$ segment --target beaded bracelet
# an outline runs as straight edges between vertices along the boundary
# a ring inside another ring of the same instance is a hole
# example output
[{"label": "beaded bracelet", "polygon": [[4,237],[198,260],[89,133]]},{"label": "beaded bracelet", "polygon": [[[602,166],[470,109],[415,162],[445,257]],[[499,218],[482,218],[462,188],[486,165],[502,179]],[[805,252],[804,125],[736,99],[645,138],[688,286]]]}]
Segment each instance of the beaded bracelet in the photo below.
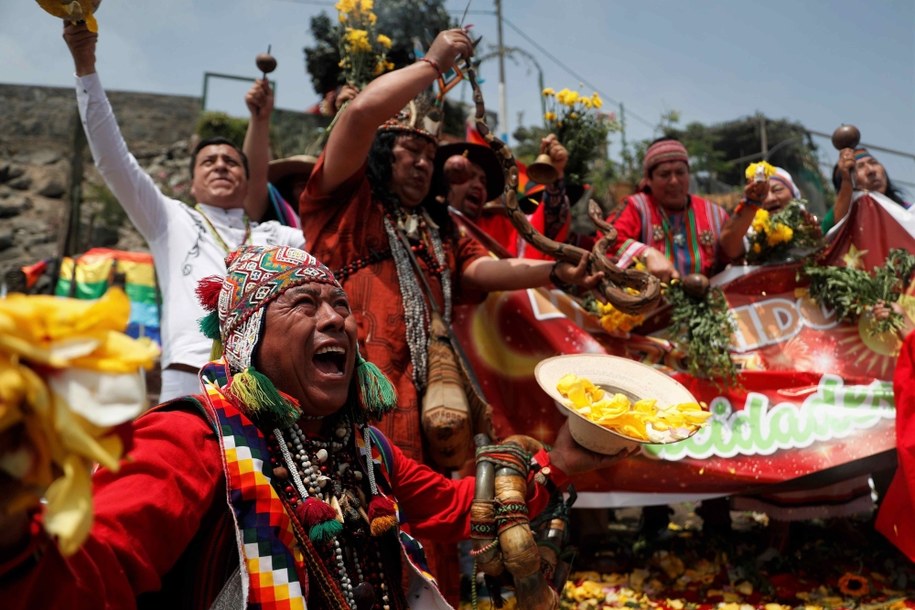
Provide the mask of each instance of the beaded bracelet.
[{"label": "beaded bracelet", "polygon": [[550,282],[557,288],[563,291],[567,292],[573,289],[574,285],[565,282],[558,276],[557,271],[558,265],[563,261],[556,261],[553,265],[550,272],[549,277]]},{"label": "beaded bracelet", "polygon": [[441,78],[444,76],[439,66],[437,61],[428,57],[422,57],[417,61],[427,63],[433,67],[437,73],[438,77]]}]

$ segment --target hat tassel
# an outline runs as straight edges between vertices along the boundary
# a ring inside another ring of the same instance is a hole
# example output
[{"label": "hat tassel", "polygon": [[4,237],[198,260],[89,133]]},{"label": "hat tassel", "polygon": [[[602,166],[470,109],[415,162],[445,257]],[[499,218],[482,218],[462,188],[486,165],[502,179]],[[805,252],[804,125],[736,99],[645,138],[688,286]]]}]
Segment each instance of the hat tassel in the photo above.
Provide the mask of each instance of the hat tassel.
[{"label": "hat tassel", "polygon": [[377,366],[367,361],[359,354],[357,358],[356,372],[357,376],[357,387],[359,403],[370,417],[376,420],[380,420],[382,416],[394,410],[397,404],[397,398],[396,391],[393,385]]},{"label": "hat tassel", "polygon": [[267,418],[278,426],[288,426],[293,424],[298,418],[300,414],[295,405],[287,398],[282,395],[268,378],[250,365],[247,369],[234,375],[227,390],[235,398],[247,409],[252,416],[260,419]]}]

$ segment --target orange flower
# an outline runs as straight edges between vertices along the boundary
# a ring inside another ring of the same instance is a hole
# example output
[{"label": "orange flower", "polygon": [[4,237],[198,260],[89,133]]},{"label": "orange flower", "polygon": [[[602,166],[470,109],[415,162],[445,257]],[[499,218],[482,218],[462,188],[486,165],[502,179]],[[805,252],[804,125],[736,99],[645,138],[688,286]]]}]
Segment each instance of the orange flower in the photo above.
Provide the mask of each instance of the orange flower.
[{"label": "orange flower", "polygon": [[867,578],[859,575],[846,572],[838,581],[839,588],[842,594],[851,596],[857,598],[869,594],[869,584]]}]

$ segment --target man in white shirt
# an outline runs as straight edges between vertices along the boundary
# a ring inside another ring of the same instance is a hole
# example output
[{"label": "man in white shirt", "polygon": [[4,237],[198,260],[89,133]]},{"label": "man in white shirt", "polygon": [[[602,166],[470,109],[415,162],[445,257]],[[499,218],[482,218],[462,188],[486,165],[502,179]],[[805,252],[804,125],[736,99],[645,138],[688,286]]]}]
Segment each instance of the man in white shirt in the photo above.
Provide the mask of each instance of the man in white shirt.
[{"label": "man in white shirt", "polygon": [[161,317],[163,350],[161,401],[200,392],[197,370],[210,359],[212,342],[200,332],[197,321],[205,315],[193,291],[202,277],[226,272],[224,259],[229,252],[244,244],[305,246],[301,230],[283,226],[275,221],[258,224],[249,220],[245,210],[246,200],[266,199],[269,121],[273,106],[272,94],[266,82],[259,80],[245,98],[251,114],[246,140],[257,144],[258,159],[253,160],[249,174],[248,161],[242,152],[226,139],[203,140],[193,152],[191,194],[197,203],[193,207],[164,195],[127,149],[95,68],[95,51],[98,36],[81,23],[65,25],[64,37],[74,60],[77,80],[76,89],[79,112],[96,166],[104,180],[150,247],[163,297]]}]

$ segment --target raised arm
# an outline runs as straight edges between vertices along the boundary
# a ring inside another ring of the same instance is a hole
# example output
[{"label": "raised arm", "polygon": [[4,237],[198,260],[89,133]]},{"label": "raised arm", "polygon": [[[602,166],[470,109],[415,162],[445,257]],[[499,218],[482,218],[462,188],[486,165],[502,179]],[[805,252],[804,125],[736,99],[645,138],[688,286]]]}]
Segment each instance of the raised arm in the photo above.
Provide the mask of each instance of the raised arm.
[{"label": "raised arm", "polygon": [[365,162],[377,129],[384,121],[393,116],[418,94],[432,84],[442,72],[449,71],[459,56],[470,57],[473,51],[473,45],[467,33],[461,29],[452,29],[440,32],[422,61],[378,77],[366,86],[341,112],[325,146],[323,171],[313,177],[320,193],[330,193],[358,170]]},{"label": "raised arm", "polygon": [[268,80],[258,79],[245,96],[245,102],[250,113],[250,117],[244,142],[243,150],[248,160],[249,170],[248,189],[244,204],[245,211],[252,220],[259,221],[263,218],[268,208],[267,173],[271,154],[269,136],[270,120],[274,107],[274,96]]},{"label": "raised arm", "polygon": [[72,24],[65,22],[64,33],[64,39],[71,53],[74,63],[76,76],[81,77],[96,73],[96,48],[99,34],[91,32],[84,24]]},{"label": "raised arm", "polygon": [[841,180],[840,187],[837,193],[834,208],[834,224],[838,224],[847,214],[850,208],[853,194],[854,186],[852,178],[852,174],[855,170],[855,162],[854,150],[850,148],[841,149],[837,165]]},{"label": "raised arm", "polygon": [[728,259],[734,260],[745,254],[744,238],[754,219],[756,212],[762,205],[768,194],[769,187],[767,182],[748,182],[744,190],[744,198],[735,208],[734,212],[724,224],[719,237],[719,244],[722,251]]},{"label": "raised arm", "polygon": [[161,236],[166,226],[168,217],[164,206],[181,205],[163,196],[156,184],[129,152],[96,71],[96,50],[98,35],[88,30],[85,23],[72,24],[68,22],[63,29],[63,36],[73,60],[77,78],[76,99],[82,123],[95,165],[106,184],[128,215],[130,219],[148,242]]}]

